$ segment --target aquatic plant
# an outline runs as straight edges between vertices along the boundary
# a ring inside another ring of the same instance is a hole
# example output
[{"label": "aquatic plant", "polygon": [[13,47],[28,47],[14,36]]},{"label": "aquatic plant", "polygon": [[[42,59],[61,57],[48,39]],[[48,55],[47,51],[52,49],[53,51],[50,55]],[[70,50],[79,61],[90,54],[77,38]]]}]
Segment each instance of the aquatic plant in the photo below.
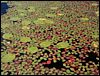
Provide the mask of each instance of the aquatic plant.
[{"label": "aquatic plant", "polygon": [[21,19],[20,17],[16,16],[15,17],[11,17],[10,20],[13,21],[17,21]]},{"label": "aquatic plant", "polygon": [[20,41],[23,42],[30,42],[32,40],[28,37],[20,37]]},{"label": "aquatic plant", "polygon": [[10,39],[14,36],[12,34],[6,33],[2,36],[4,39]]},{"label": "aquatic plant", "polygon": [[54,14],[46,14],[46,17],[56,17],[56,15]]},{"label": "aquatic plant", "polygon": [[68,42],[60,42],[55,46],[60,49],[61,48],[68,48],[66,49],[70,48],[70,46]]},{"label": "aquatic plant", "polygon": [[32,21],[28,20],[24,19],[26,20],[22,20],[22,24],[23,26],[26,25],[26,26],[30,24],[31,22]]},{"label": "aquatic plant", "polygon": [[28,47],[29,52],[28,50],[28,52],[33,53],[35,53],[39,51],[37,47],[32,46]]},{"label": "aquatic plant", "polygon": [[51,45],[52,43],[53,42],[47,40],[40,43],[41,48],[42,47],[47,47]]},{"label": "aquatic plant", "polygon": [[15,54],[7,53],[9,54],[7,54],[1,58],[1,61],[5,63],[8,62],[12,62],[15,58]]},{"label": "aquatic plant", "polygon": [[49,25],[55,23],[51,20],[49,20],[44,18],[40,18],[34,21],[35,24],[45,25]]}]

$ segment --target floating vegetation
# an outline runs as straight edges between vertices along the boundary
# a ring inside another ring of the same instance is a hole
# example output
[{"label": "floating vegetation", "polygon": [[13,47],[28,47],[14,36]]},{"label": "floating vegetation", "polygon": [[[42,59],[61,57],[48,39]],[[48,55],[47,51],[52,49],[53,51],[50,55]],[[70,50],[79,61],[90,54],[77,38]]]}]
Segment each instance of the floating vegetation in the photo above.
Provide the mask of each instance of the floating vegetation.
[{"label": "floating vegetation", "polygon": [[35,24],[45,25],[49,25],[55,23],[51,20],[49,20],[44,18],[40,18],[34,21]]},{"label": "floating vegetation", "polygon": [[26,26],[30,24],[32,22],[29,20],[23,20],[22,23],[22,25],[26,25]]},{"label": "floating vegetation", "polygon": [[20,37],[20,41],[23,42],[30,42],[32,40],[28,37]]},{"label": "floating vegetation", "polygon": [[32,47],[28,47],[29,52],[28,50],[28,52],[33,53],[35,53],[39,51],[37,47],[31,46]]},{"label": "floating vegetation", "polygon": [[4,39],[10,39],[14,36],[12,34],[6,33],[2,36]]},{"label": "floating vegetation", "polygon": [[60,42],[57,44],[57,48],[61,49],[59,48],[65,48],[69,49],[70,47],[69,43],[67,42]]},{"label": "floating vegetation", "polygon": [[[1,74],[4,75],[99,75],[99,16],[99,5],[98,1],[47,1],[7,1],[7,5],[8,4],[10,8],[6,11],[3,15],[1,14],[1,43]],[[1,11],[3,14],[2,10]]]},{"label": "floating vegetation", "polygon": [[51,45],[52,43],[53,42],[47,40],[40,43],[41,48],[42,47],[47,47]]},{"label": "floating vegetation", "polygon": [[86,18],[81,18],[82,21],[88,21],[90,19]]},{"label": "floating vegetation", "polygon": [[56,15],[54,14],[46,14],[47,17],[56,17]]},{"label": "floating vegetation", "polygon": [[29,6],[28,8],[28,12],[34,12],[35,10],[35,8],[33,6]]},{"label": "floating vegetation", "polygon": [[15,54],[8,53],[7,55],[6,53],[6,55],[2,57],[1,61],[5,63],[8,62],[12,62],[15,58]]},{"label": "floating vegetation", "polygon": [[11,17],[10,20],[13,21],[17,21],[21,19],[20,17],[16,16],[15,17]]},{"label": "floating vegetation", "polygon": [[50,7],[50,9],[54,10],[58,9],[58,7]]}]

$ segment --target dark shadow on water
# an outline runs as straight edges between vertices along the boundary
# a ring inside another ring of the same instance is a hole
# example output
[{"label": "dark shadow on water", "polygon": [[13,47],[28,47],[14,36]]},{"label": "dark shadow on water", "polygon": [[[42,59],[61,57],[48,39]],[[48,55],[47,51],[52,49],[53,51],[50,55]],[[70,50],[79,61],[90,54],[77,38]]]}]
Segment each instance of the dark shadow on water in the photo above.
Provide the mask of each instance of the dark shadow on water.
[{"label": "dark shadow on water", "polygon": [[1,3],[1,15],[5,14],[5,12],[6,14],[9,7],[7,4],[8,3],[2,2]]}]

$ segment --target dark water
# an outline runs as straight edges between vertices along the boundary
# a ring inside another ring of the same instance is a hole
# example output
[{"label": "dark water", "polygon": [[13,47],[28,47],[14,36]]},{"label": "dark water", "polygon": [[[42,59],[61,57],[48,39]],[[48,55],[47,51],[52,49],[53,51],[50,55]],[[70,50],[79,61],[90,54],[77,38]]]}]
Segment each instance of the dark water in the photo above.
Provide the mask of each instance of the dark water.
[{"label": "dark water", "polygon": [[2,2],[1,3],[1,15],[5,14],[5,12],[6,14],[9,7],[7,4],[8,3]]}]

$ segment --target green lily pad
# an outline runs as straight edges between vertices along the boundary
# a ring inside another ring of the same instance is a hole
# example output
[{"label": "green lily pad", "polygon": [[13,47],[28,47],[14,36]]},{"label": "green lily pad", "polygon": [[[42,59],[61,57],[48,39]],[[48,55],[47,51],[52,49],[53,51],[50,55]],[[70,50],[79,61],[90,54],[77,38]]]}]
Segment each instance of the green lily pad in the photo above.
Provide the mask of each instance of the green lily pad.
[{"label": "green lily pad", "polygon": [[51,45],[52,43],[53,42],[47,40],[40,43],[41,48],[42,47],[47,47]]},{"label": "green lily pad", "polygon": [[1,23],[1,28],[6,29],[4,28],[10,27],[10,24],[8,23],[3,23],[2,25]]},{"label": "green lily pad", "polygon": [[5,63],[8,62],[12,62],[15,58],[15,54],[11,54],[10,53],[6,54],[6,55],[2,57],[1,61]]},{"label": "green lily pad", "polygon": [[15,21],[21,20],[20,19],[20,17],[16,16],[15,17],[11,17],[10,20]]},{"label": "green lily pad", "polygon": [[82,21],[88,21],[90,19],[86,18],[81,18]]},{"label": "green lily pad", "polygon": [[99,15],[99,11],[97,11],[95,12],[98,17]]},{"label": "green lily pad", "polygon": [[47,17],[56,17],[56,15],[54,14],[46,14]]},{"label": "green lily pad", "polygon": [[28,25],[32,22],[29,20],[23,20],[22,23],[22,25]]},{"label": "green lily pad", "polygon": [[5,33],[3,36],[4,39],[9,39],[13,37],[13,35],[8,33]]},{"label": "green lily pad", "polygon": [[34,12],[35,10],[35,8],[33,6],[29,6],[28,8],[28,12]]},{"label": "green lily pad", "polygon": [[55,23],[51,20],[49,20],[44,18],[40,18],[34,21],[35,24],[45,25],[50,24],[48,25]]},{"label": "green lily pad", "polygon": [[29,52],[31,53],[35,53],[39,51],[37,47],[31,46],[32,47],[28,47]]},{"label": "green lily pad", "polygon": [[26,13],[27,11],[21,8],[19,8],[16,10],[20,13]]},{"label": "green lily pad", "polygon": [[50,9],[54,10],[58,9],[58,7],[51,7]]},{"label": "green lily pad", "polygon": [[22,17],[27,15],[27,14],[22,12],[18,14],[20,15],[18,16],[22,16]]},{"label": "green lily pad", "polygon": [[31,29],[27,26],[22,26],[22,29],[26,30],[29,29]]},{"label": "green lily pad", "polygon": [[22,42],[30,42],[32,40],[28,37],[21,37],[20,40]]},{"label": "green lily pad", "polygon": [[70,46],[68,42],[59,42],[56,46],[58,46],[56,47],[60,49],[61,48],[70,48]]},{"label": "green lily pad", "polygon": [[67,73],[69,74],[71,71],[70,70],[66,70]]}]

